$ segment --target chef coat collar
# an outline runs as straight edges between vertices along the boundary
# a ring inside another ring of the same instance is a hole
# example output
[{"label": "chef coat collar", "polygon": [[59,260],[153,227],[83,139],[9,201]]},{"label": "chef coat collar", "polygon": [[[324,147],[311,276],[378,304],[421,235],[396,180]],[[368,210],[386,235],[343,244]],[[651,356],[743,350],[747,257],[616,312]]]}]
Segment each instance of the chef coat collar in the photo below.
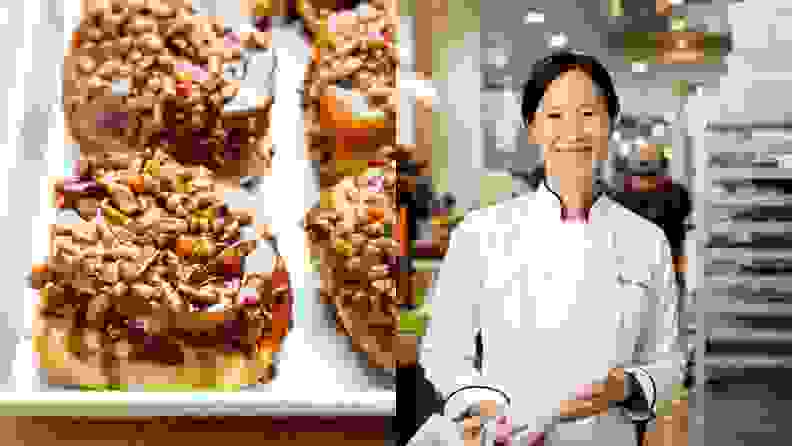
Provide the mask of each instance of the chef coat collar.
[{"label": "chef coat collar", "polygon": [[547,203],[558,211],[561,221],[567,223],[589,223],[591,219],[592,214],[604,210],[607,206],[607,196],[610,190],[606,182],[600,179],[595,180],[593,191],[593,199],[591,208],[587,209],[572,209],[564,207],[560,196],[555,190],[548,179],[542,167],[541,176],[541,183],[537,190],[537,194],[541,200]]}]

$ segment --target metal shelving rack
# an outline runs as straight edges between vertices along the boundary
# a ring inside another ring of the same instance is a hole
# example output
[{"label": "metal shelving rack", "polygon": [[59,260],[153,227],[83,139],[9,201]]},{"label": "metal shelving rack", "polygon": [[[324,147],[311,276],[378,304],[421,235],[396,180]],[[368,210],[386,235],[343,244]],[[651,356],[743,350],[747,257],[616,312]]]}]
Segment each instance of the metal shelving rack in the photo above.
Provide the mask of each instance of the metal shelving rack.
[{"label": "metal shelving rack", "polygon": [[[696,312],[700,328],[696,344],[700,367],[697,376],[706,380],[731,375],[740,375],[747,369],[792,366],[792,331],[782,331],[792,320],[792,241],[785,241],[784,232],[792,226],[792,218],[787,222],[779,221],[778,216],[792,215],[792,188],[785,193],[764,193],[755,188],[757,179],[770,188],[792,185],[792,133],[786,124],[710,125],[696,136],[694,160],[696,169],[694,204],[700,266],[697,270],[700,288]],[[744,194],[737,193],[733,187],[740,184],[751,185]],[[790,265],[788,271],[775,269],[779,265]],[[755,270],[769,265],[769,273]],[[766,214],[770,209],[775,210],[776,217]]]}]

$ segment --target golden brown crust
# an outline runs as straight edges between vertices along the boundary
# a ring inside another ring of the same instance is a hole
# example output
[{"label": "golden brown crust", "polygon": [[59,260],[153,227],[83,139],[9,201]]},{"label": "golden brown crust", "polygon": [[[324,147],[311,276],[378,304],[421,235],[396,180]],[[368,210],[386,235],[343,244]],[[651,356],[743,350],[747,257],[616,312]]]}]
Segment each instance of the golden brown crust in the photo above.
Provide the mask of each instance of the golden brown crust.
[{"label": "golden brown crust", "polygon": [[272,374],[273,360],[271,351],[259,351],[251,359],[240,353],[218,354],[214,351],[186,346],[181,347],[184,359],[181,364],[171,365],[156,362],[122,358],[124,347],[114,343],[112,353],[108,350],[102,352],[79,356],[71,351],[83,346],[82,340],[70,335],[70,324],[63,320],[36,318],[35,323],[34,347],[38,360],[38,365],[47,371],[48,385],[106,386],[111,385],[129,386],[140,385],[188,385],[200,388],[243,386],[270,381]]}]

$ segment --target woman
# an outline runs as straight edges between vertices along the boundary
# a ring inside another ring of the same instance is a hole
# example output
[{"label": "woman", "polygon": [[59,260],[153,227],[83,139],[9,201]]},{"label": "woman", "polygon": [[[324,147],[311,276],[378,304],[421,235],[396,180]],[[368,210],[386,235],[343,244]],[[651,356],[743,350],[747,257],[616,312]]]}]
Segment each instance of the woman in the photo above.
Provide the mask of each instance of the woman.
[{"label": "woman", "polygon": [[[611,200],[598,177],[600,164],[607,160],[609,136],[620,108],[609,73],[595,58],[561,51],[537,63],[523,89],[522,114],[531,142],[543,146],[544,173],[537,191],[470,214],[454,232],[433,300],[433,317],[420,357],[428,378],[446,398],[444,417],[455,418],[461,412],[484,417],[497,415],[507,405],[513,428],[534,433],[519,435],[519,444],[552,444],[635,445],[635,422],[651,419],[656,401],[669,398],[674,383],[680,379],[682,360],[677,344],[676,301],[669,243],[660,228]],[[471,360],[477,333],[482,339],[483,368],[474,373]],[[479,417],[471,415],[464,423],[467,438],[475,441]]]}]

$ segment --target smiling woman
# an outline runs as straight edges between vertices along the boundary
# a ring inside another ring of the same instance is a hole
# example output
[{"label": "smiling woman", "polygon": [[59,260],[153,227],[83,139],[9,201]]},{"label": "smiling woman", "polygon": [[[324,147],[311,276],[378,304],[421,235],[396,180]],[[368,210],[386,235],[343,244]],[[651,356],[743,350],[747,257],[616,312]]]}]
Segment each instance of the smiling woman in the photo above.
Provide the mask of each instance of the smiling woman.
[{"label": "smiling woman", "polygon": [[590,195],[590,191],[582,190],[583,195],[572,196],[569,191],[578,189],[577,184],[590,184],[598,164],[607,160],[609,135],[619,111],[619,103],[613,84],[607,71],[593,57],[565,52],[559,52],[545,60],[535,68],[534,75],[523,87],[522,117],[529,130],[531,142],[544,147],[544,158],[548,176],[558,180],[562,200],[573,208],[585,208],[588,203],[578,202],[581,197]]},{"label": "smiling woman", "polygon": [[[432,318],[419,355],[427,377],[445,397],[452,395],[464,405],[479,409],[507,394],[512,400],[507,410],[513,418],[511,435],[532,445],[592,444],[635,445],[636,437],[633,423],[645,422],[654,415],[656,401],[666,399],[679,375],[682,357],[677,350],[676,297],[669,244],[661,229],[613,200],[597,169],[607,160],[610,134],[619,112],[619,102],[608,71],[595,58],[563,50],[536,63],[523,89],[522,116],[531,142],[543,147],[544,163],[537,190],[469,214],[454,232],[432,296]],[[481,368],[473,371],[470,353],[478,336]],[[439,424],[428,421],[416,438],[416,446]],[[485,387],[495,389],[486,396],[468,389]],[[462,424],[473,434],[480,419]],[[447,425],[461,412],[447,409]],[[515,355],[526,360],[515,367]],[[513,339],[520,339],[516,352]]]}]

